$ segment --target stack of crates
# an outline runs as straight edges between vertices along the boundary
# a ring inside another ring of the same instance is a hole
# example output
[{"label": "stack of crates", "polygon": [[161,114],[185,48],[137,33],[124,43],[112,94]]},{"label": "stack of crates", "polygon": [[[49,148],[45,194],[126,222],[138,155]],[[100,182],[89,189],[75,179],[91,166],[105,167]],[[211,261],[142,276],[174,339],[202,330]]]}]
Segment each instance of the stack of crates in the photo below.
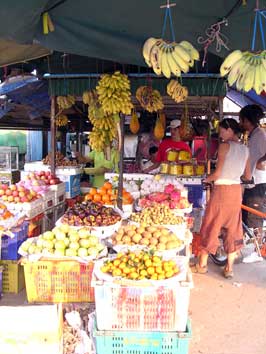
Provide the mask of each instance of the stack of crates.
[{"label": "stack of crates", "polygon": [[28,235],[28,228],[29,224],[28,221],[24,221],[23,223],[10,231],[10,235],[5,235],[1,237],[1,257],[0,266],[3,270],[2,277],[2,285],[3,293],[17,293],[25,288],[25,284],[23,268],[18,262],[20,255],[18,254],[18,250],[21,244],[27,239]]},{"label": "stack of crates", "polygon": [[130,353],[143,354],[149,353],[156,354],[188,354],[189,344],[191,336],[191,326],[188,317],[188,311],[190,292],[192,281],[191,274],[187,273],[187,279],[183,281],[174,280],[174,282],[157,285],[139,285],[138,282],[129,284],[120,284],[102,280],[100,281],[94,278],[92,283],[94,287],[95,294],[96,314],[93,335],[95,340],[96,350],[97,354],[126,354]]}]

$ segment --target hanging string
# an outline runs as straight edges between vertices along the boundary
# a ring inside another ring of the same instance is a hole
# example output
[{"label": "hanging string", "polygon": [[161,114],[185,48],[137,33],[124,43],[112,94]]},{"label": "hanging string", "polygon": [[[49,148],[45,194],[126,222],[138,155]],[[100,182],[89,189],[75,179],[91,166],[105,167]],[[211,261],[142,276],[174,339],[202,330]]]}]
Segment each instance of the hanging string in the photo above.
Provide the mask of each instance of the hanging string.
[{"label": "hanging string", "polygon": [[170,30],[172,38],[172,41],[176,42],[175,41],[175,35],[173,25],[173,23],[171,11],[171,7],[176,6],[176,4],[174,3],[170,3],[170,0],[167,0],[167,4],[165,5],[160,6],[161,9],[163,9],[165,8],[164,22],[163,23],[162,34],[161,38],[165,38],[165,35],[167,23],[168,18],[169,18],[169,22]]},{"label": "hanging string", "polygon": [[263,49],[264,51],[266,48],[265,37],[263,23],[263,19],[266,20],[266,10],[260,10],[259,5],[259,1],[257,0],[256,1],[255,16],[253,30],[253,34],[251,48],[252,51],[255,51],[256,41],[258,29],[258,23],[259,25],[259,30],[260,32]]}]

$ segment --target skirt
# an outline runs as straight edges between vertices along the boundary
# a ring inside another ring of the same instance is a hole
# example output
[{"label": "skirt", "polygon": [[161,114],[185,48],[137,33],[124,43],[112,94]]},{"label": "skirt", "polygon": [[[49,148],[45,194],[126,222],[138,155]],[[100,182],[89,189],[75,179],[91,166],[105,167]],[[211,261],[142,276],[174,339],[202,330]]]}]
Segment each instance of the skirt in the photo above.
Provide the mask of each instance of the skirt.
[{"label": "skirt", "polygon": [[215,254],[220,244],[219,237],[221,234],[221,230],[226,231],[222,233],[223,237],[224,248],[226,253],[232,253],[243,247],[243,239],[242,216],[241,210],[242,196],[242,190],[240,185],[215,185],[211,195],[205,213],[200,232],[201,238],[201,243],[200,248],[211,254]]}]

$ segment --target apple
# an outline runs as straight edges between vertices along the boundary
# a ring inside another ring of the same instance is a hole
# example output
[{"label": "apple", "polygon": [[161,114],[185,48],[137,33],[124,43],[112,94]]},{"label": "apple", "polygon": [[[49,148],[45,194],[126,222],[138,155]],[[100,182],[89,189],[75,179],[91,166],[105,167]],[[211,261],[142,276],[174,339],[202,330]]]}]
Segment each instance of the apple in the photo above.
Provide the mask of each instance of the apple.
[{"label": "apple", "polygon": [[89,230],[85,228],[80,228],[82,229],[78,230],[78,234],[80,238],[80,239],[84,239],[89,237],[90,236],[90,232]]},{"label": "apple", "polygon": [[81,247],[86,249],[90,247],[91,245],[90,240],[88,239],[81,239],[80,238],[79,243]]},{"label": "apple", "polygon": [[22,186],[18,186],[17,190],[20,192],[25,192],[25,188]]},{"label": "apple", "polygon": [[78,231],[73,231],[69,233],[69,238],[71,242],[75,242],[79,241],[79,236],[77,232]]},{"label": "apple", "polygon": [[12,195],[12,191],[8,189],[7,189],[5,194],[8,196],[11,196]]},{"label": "apple", "polygon": [[1,187],[1,189],[6,190],[8,189],[8,186],[4,184],[2,184]]},{"label": "apple", "polygon": [[65,242],[61,240],[57,240],[54,246],[55,246],[55,249],[59,249],[64,250],[66,247],[65,243],[63,243]]},{"label": "apple", "polygon": [[44,176],[43,174],[40,178],[41,180],[45,180],[46,178],[45,174]]},{"label": "apple", "polygon": [[9,196],[8,197],[8,202],[13,202],[14,201],[14,197],[11,195]]},{"label": "apple", "polygon": [[20,202],[20,198],[17,196],[14,197],[14,202],[19,203]]},{"label": "apple", "polygon": [[72,257],[77,256],[77,250],[76,250],[72,248],[70,249],[68,249],[65,251],[65,255],[69,257]]},{"label": "apple", "polygon": [[70,228],[68,224],[63,224],[60,226],[60,230],[66,234],[70,231]]},{"label": "apple", "polygon": [[55,179],[50,179],[50,185],[53,185],[57,184]]},{"label": "apple", "polygon": [[88,256],[88,253],[86,248],[79,248],[78,251],[78,256],[80,257],[84,257]]},{"label": "apple", "polygon": [[75,241],[72,242],[71,243],[70,241],[69,248],[73,249],[78,250],[80,247],[79,243]]},{"label": "apple", "polygon": [[14,190],[12,194],[14,197],[18,197],[19,196],[19,192],[16,190],[15,191]]},{"label": "apple", "polygon": [[9,187],[10,190],[12,191],[16,191],[17,190],[17,186],[13,184],[12,183]]},{"label": "apple", "polygon": [[63,249],[57,249],[54,251],[54,255],[57,256],[61,257],[65,256],[65,250]]},{"label": "apple", "polygon": [[47,231],[43,233],[42,238],[46,240],[53,240],[54,238],[54,233],[51,231]]},{"label": "apple", "polygon": [[56,232],[55,235],[56,239],[62,241],[66,238],[66,234],[62,231],[60,230]]},{"label": "apple", "polygon": [[49,240],[44,240],[44,247],[48,249],[49,250],[53,249],[54,245],[53,241]]},{"label": "apple", "polygon": [[24,191],[20,191],[19,193],[19,197],[23,198],[24,196],[25,198],[25,192]]},{"label": "apple", "polygon": [[8,196],[7,195],[3,195],[2,198],[3,201],[7,201],[8,200]]},{"label": "apple", "polygon": [[50,177],[50,171],[46,171],[45,170],[44,175],[48,177],[49,175]]},{"label": "apple", "polygon": [[6,195],[5,194],[5,190],[4,189],[0,189],[0,196]]}]

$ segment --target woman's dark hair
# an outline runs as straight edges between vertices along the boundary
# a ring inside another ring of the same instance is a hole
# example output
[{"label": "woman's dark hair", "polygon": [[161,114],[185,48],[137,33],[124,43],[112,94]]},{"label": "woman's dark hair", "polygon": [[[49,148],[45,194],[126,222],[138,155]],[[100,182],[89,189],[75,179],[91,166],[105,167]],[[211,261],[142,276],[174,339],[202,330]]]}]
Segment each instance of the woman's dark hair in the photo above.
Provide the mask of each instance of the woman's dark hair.
[{"label": "woman's dark hair", "polygon": [[221,127],[225,129],[227,129],[231,128],[233,130],[234,134],[238,134],[242,131],[241,130],[239,123],[234,119],[230,118],[225,118],[219,123],[219,127]]},{"label": "woman's dark hair", "polygon": [[149,148],[149,155],[151,155],[157,153],[158,149],[158,147],[154,146],[153,146]]},{"label": "woman's dark hair", "polygon": [[253,126],[257,126],[259,123],[260,119],[264,116],[262,108],[259,106],[254,104],[252,105],[247,105],[241,109],[239,115],[240,119],[247,119]]}]

